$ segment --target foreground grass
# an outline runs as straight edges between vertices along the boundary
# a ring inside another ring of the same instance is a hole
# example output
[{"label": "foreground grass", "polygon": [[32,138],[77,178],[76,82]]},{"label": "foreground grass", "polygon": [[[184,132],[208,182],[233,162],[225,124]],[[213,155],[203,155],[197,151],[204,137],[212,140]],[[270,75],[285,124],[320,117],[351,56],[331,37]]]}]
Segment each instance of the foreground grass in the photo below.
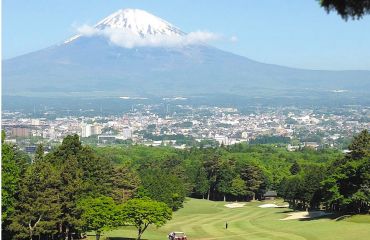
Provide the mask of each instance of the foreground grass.
[{"label": "foreground grass", "polygon": [[[151,227],[143,234],[143,239],[154,240],[163,240],[167,239],[167,234],[172,231],[182,231],[186,233],[189,240],[238,239],[259,240],[266,239],[309,240],[323,239],[330,240],[353,239],[359,240],[366,239],[370,239],[370,215],[362,215],[346,218],[339,221],[334,219],[324,218],[304,221],[296,220],[283,221],[279,220],[286,217],[291,210],[284,208],[259,208],[260,202],[255,202],[247,203],[244,207],[240,208],[231,209],[224,207],[225,202],[215,202],[204,200],[192,199],[188,199],[183,208],[174,213],[173,219],[164,226],[160,228]],[[136,230],[131,227],[126,227],[103,234],[111,240],[117,240],[134,239],[136,236]],[[228,229],[224,229],[226,220],[229,224]]]}]

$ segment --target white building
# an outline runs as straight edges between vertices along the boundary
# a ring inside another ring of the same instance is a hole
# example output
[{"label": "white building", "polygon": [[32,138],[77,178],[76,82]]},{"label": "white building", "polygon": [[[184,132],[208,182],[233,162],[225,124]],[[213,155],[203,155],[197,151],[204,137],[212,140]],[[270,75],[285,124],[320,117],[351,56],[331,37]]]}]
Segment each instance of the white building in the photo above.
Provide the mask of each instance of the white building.
[{"label": "white building", "polygon": [[39,126],[40,124],[40,119],[31,119],[31,125],[34,126]]},{"label": "white building", "polygon": [[89,124],[82,124],[81,129],[81,137],[85,138],[90,136],[92,135],[91,126],[93,125]]},{"label": "white building", "polygon": [[229,145],[229,140],[227,136],[221,135],[216,134],[214,138],[221,146],[221,144],[225,145]]},{"label": "white building", "polygon": [[91,135],[100,135],[102,132],[102,126],[97,124],[95,124],[91,126]]},{"label": "white building", "polygon": [[90,137],[92,135],[100,135],[102,132],[102,126],[98,124],[93,124],[95,125],[90,124],[86,124],[84,122],[81,126],[81,137],[85,138],[86,137]]},{"label": "white building", "polygon": [[132,137],[132,129],[131,129],[127,127],[126,127],[122,129],[122,137],[124,140],[129,139],[133,138]]}]

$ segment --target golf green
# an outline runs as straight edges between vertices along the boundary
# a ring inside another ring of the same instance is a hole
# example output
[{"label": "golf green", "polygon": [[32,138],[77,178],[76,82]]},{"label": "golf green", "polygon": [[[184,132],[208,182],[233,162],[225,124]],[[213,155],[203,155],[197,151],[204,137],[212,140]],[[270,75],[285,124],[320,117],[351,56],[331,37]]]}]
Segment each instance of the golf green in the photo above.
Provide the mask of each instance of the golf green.
[{"label": "golf green", "polygon": [[[225,207],[226,202],[217,202],[195,199],[187,199],[183,208],[173,214],[173,219],[164,226],[159,228],[151,227],[143,234],[142,239],[155,240],[166,240],[169,232],[176,231],[186,232],[188,240],[236,239],[246,239],[250,240],[271,239],[285,239],[290,240],[319,239],[332,240],[351,239],[360,240],[370,239],[370,215],[364,215],[337,219],[325,218],[305,220],[278,220],[288,216],[293,211],[287,208],[258,208],[259,205],[267,203],[275,203],[274,201],[258,202],[250,202],[239,208],[229,208]],[[103,238],[108,237],[112,240],[134,239],[136,236],[136,230],[132,227],[125,227],[109,232],[103,234]],[[276,201],[277,204],[282,204],[282,201]],[[228,223],[228,229],[225,228],[226,222]]]}]

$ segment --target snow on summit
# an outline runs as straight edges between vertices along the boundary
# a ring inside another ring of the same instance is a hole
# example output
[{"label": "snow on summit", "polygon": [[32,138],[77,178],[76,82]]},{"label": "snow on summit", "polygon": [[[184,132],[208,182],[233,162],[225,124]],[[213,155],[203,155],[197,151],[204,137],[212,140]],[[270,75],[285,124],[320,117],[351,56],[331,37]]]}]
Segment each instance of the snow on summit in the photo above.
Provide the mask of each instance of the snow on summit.
[{"label": "snow on summit", "polygon": [[102,30],[106,28],[117,29],[128,29],[132,31],[132,33],[139,35],[142,37],[149,35],[156,35],[160,34],[165,35],[185,35],[182,31],[166,21],[147,12],[143,10],[137,9],[122,9],[107,17],[94,26],[96,28]]},{"label": "snow on summit", "polygon": [[83,25],[76,30],[80,33],[64,42],[66,45],[83,36],[88,37],[98,36],[107,38],[112,43],[118,46],[126,48],[141,47],[173,47],[194,44],[202,44],[208,41],[217,39],[219,36],[209,32],[200,31],[185,33],[178,28],[166,21],[143,10],[137,9],[121,9],[105,18],[93,26]]}]

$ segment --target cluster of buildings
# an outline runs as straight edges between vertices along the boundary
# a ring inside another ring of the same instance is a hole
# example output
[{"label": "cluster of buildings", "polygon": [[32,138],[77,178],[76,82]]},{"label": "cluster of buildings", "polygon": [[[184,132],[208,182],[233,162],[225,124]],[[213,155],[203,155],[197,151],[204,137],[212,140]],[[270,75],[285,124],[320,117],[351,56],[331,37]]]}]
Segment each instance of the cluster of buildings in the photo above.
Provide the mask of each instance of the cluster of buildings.
[{"label": "cluster of buildings", "polygon": [[93,135],[101,135],[102,133],[102,129],[103,129],[102,125],[94,123],[95,124],[90,124],[82,123],[81,126],[81,132],[80,136],[83,138],[89,137]]},{"label": "cluster of buildings", "polygon": [[271,136],[284,137],[292,140],[287,149],[292,151],[302,146],[317,148],[322,146],[331,147],[340,147],[348,142],[351,137],[362,130],[370,128],[370,108],[349,106],[336,112],[330,112],[321,110],[286,108],[265,108],[250,112],[242,111],[235,108],[209,107],[211,106],[195,107],[184,105],[172,106],[172,112],[158,113],[158,105],[146,105],[119,116],[105,116],[85,117],[69,116],[53,119],[28,117],[18,112],[3,112],[2,128],[6,130],[8,141],[18,142],[19,144],[30,145],[40,142],[49,143],[59,143],[67,134],[77,134],[81,136],[82,141],[89,139],[88,143],[97,144],[117,143],[117,140],[129,140],[134,143],[152,145],[170,144],[179,147],[187,147],[182,139],[191,139],[196,142],[200,142],[204,140],[213,141],[219,144],[229,145],[253,140],[262,136]]}]

